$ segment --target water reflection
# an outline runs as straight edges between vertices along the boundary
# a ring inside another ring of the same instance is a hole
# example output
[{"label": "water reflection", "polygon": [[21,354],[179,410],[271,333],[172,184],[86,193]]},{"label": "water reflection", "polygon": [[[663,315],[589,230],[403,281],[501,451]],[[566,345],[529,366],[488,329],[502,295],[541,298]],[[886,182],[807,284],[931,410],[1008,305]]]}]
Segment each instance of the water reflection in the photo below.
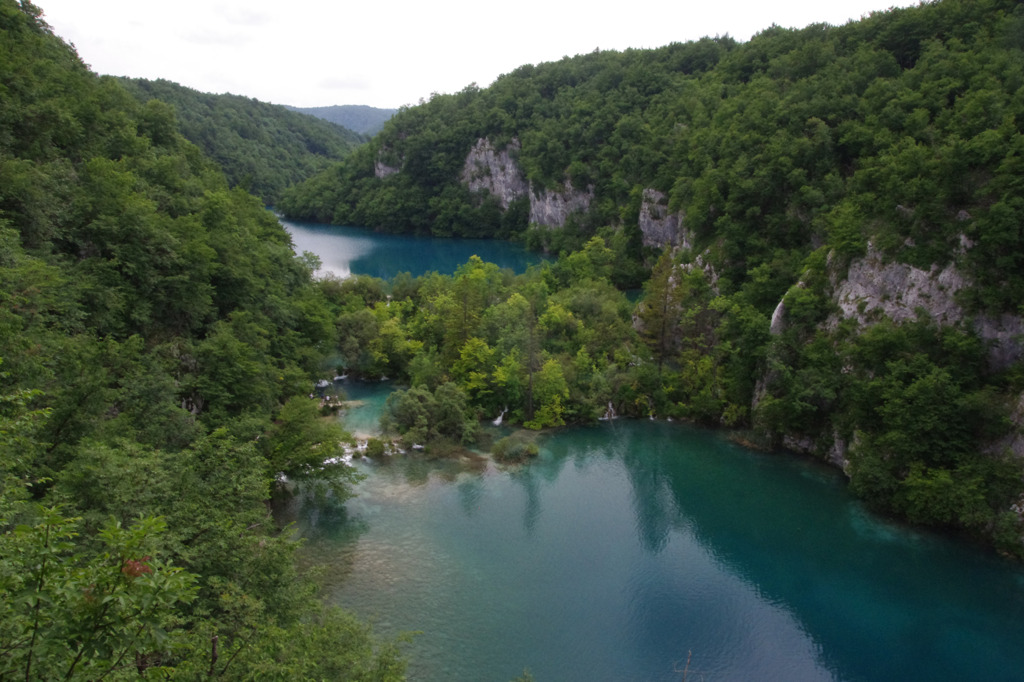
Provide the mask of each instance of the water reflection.
[{"label": "water reflection", "polygon": [[459,500],[462,507],[463,511],[468,518],[473,518],[478,510],[481,498],[483,494],[483,490],[479,480],[467,479],[462,479],[457,486]]},{"label": "water reflection", "polygon": [[389,279],[402,272],[407,272],[417,277],[433,270],[442,274],[451,274],[476,254],[485,261],[523,273],[528,266],[544,260],[541,255],[526,251],[521,245],[506,241],[442,238],[376,233],[366,228],[312,223],[279,219],[291,236],[296,254],[307,250],[317,255],[322,262],[316,276],[331,274],[345,279],[355,273]]},{"label": "water reflection", "polygon": [[512,472],[512,480],[520,486],[525,497],[522,525],[527,535],[531,535],[535,529],[538,520],[541,514],[541,481],[537,481],[533,473],[533,468],[528,466],[521,466]]},{"label": "water reflection", "polygon": [[[346,575],[329,590],[336,601],[393,629],[425,631],[412,647],[412,679],[511,680],[527,665],[539,680],[676,680],[691,651],[691,679],[845,680],[1012,679],[1020,669],[1024,614],[1021,570],[956,543],[899,528],[866,514],[847,494],[838,473],[789,458],[748,452],[709,432],[678,425],[623,421],[594,427],[559,430],[540,439],[541,457],[526,467],[488,467],[481,473],[456,463],[400,459],[361,465],[370,475],[345,517],[300,516],[311,538],[310,549],[328,562],[335,551]],[[358,530],[352,535],[317,527],[335,523]]]},{"label": "water reflection", "polygon": [[[1024,612],[1018,568],[943,538],[909,530],[869,515],[848,497],[838,474],[790,458],[748,452],[723,443],[710,458],[701,444],[709,434],[652,425],[647,434],[651,456],[624,458],[636,496],[639,532],[649,550],[654,548],[647,536],[661,537],[665,517],[678,518],[721,568],[744,582],[764,601],[779,606],[795,618],[828,669],[841,679],[979,679],[979,664],[986,667],[985,679],[1011,679],[1022,657],[1011,643],[1024,635],[1020,619]],[[986,650],[984,661],[965,653]],[[670,602],[671,587],[657,599]],[[647,579],[642,589],[651,590],[653,580]],[[672,497],[668,503],[660,499],[665,491]],[[672,542],[686,535],[673,531]],[[721,604],[713,613],[722,616]]]}]

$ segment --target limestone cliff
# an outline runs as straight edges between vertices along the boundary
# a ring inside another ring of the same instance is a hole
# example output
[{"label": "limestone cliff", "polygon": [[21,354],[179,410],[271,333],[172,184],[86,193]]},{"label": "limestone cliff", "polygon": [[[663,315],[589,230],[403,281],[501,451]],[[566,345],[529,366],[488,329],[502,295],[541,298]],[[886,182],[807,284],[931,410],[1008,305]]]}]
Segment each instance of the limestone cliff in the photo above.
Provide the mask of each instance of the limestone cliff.
[{"label": "limestone cliff", "polygon": [[404,160],[394,158],[397,156],[390,148],[384,147],[379,150],[376,160],[374,163],[374,174],[377,179],[382,179],[400,172]]},{"label": "limestone cliff", "polygon": [[692,248],[691,235],[684,229],[684,216],[683,212],[675,213],[669,213],[667,206],[667,198],[662,192],[648,188],[643,191],[639,220],[639,227],[643,236],[643,245],[648,246],[659,247],[668,246],[687,248]]},{"label": "limestone cliff", "polygon": [[885,262],[881,254],[870,243],[866,256],[851,263],[846,278],[836,286],[834,297],[840,312],[829,320],[828,327],[833,330],[841,319],[855,319],[861,329],[884,316],[897,323],[915,319],[921,312],[939,325],[955,325],[965,321],[983,339],[990,344],[989,362],[994,370],[1004,369],[1020,359],[1024,353],[1024,321],[1018,316],[1009,315],[993,316],[983,314],[968,316],[957,300],[957,293],[973,284],[953,263],[941,267],[934,265],[927,271],[903,263]]},{"label": "limestone cliff", "polygon": [[554,191],[546,189],[533,190],[515,159],[521,147],[518,139],[513,139],[504,149],[496,150],[490,140],[481,137],[467,156],[460,179],[472,191],[486,191],[498,198],[500,205],[506,209],[515,200],[525,196],[530,199],[529,223],[554,228],[564,226],[569,216],[574,213],[582,213],[587,211],[593,198],[592,190],[582,191],[575,188],[567,181],[562,191]]},{"label": "limestone cliff", "polygon": [[[460,178],[472,192],[486,191],[497,198],[502,208],[507,209],[512,202],[526,196],[530,201],[529,223],[551,228],[563,227],[571,214],[587,212],[594,197],[593,190],[576,188],[568,180],[560,190],[533,189],[517,161],[521,143],[515,138],[502,149],[496,149],[490,139],[480,138],[467,155]],[[639,223],[645,246],[679,246],[690,248],[690,239],[683,227],[683,214],[668,212],[664,194],[652,189],[645,189],[643,195]]]},{"label": "limestone cliff", "polygon": [[[853,261],[842,278],[836,270],[832,272],[832,297],[838,309],[823,326],[826,331],[834,331],[842,320],[854,320],[858,328],[863,329],[886,318],[898,324],[923,317],[943,326],[964,325],[988,343],[990,368],[997,371],[1005,369],[1024,357],[1024,321],[1020,316],[1004,314],[997,316],[981,314],[969,315],[958,300],[958,293],[974,284],[952,263],[923,270],[904,263],[888,262],[874,246],[869,244],[866,255]],[[836,432],[816,435],[790,434],[783,437],[783,445],[792,450],[822,455],[837,466],[845,467],[848,444]],[[991,451],[1009,451],[1024,458],[1024,396],[1021,396],[1012,416],[1013,428],[1010,434],[986,448]],[[786,306],[781,300],[772,317],[771,333],[776,336],[784,331],[786,323]],[[755,408],[768,377],[762,377],[754,404]]]},{"label": "limestone cliff", "polygon": [[400,168],[386,165],[384,162],[378,159],[374,164],[374,173],[376,178],[383,179],[400,171]]},{"label": "limestone cliff", "polygon": [[529,184],[514,158],[520,150],[520,143],[515,139],[500,151],[495,150],[489,139],[480,138],[467,156],[461,176],[461,180],[473,192],[485,190],[497,198],[503,209],[507,209],[512,202],[530,192]]},{"label": "limestone cliff", "polygon": [[538,192],[530,191],[530,223],[547,227],[560,227],[564,226],[569,216],[574,213],[584,213],[588,210],[593,197],[593,190],[581,191],[574,188],[571,182],[567,181],[562,192],[543,189]]},{"label": "limestone cliff", "polygon": [[919,310],[924,312],[938,324],[946,325],[959,323],[964,317],[962,308],[955,300],[955,294],[967,284],[953,263],[940,268],[936,265],[926,271],[901,263],[886,263],[881,254],[869,242],[867,255],[850,263],[846,278],[838,284],[834,296],[840,312],[829,320],[828,327],[833,330],[841,319],[855,319],[862,328],[884,316],[897,323],[916,318]]}]

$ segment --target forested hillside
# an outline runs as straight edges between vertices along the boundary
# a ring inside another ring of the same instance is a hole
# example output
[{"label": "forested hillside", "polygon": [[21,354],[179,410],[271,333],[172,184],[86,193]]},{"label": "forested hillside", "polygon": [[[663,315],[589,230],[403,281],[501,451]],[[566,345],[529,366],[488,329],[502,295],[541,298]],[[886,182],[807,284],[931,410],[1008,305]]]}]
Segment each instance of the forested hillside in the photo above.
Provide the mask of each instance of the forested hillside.
[{"label": "forested hillside", "polygon": [[322,119],[326,120],[364,135],[373,135],[380,131],[386,121],[398,111],[394,109],[385,109],[361,105],[332,105],[334,106],[311,107],[305,108],[288,106],[289,109]]},{"label": "forested hillside", "polygon": [[[375,643],[364,625],[321,605],[292,562],[294,547],[266,510],[282,478],[304,481],[330,504],[351,493],[352,469],[329,464],[345,437],[306,396],[327,355],[353,376],[392,377],[409,384],[387,401],[384,425],[432,457],[480,441],[479,419],[499,416],[525,430],[492,446],[500,459],[533,455],[528,431],[616,415],[684,419],[743,428],[753,442],[807,451],[845,468],[853,490],[874,506],[916,522],[964,532],[1022,557],[1024,209],[1024,9],[1009,0],[947,0],[881,13],[843,27],[769,28],[746,44],[714,38],[647,51],[600,52],[516,70],[495,82],[400,111],[371,142],[287,193],[278,204],[294,216],[421,233],[520,238],[564,256],[519,276],[473,258],[453,275],[312,281],[313,259],[293,256],[288,235],[262,205],[308,166],[314,133],[253,122],[263,104],[202,97],[166,83],[129,83],[92,74],[28,1],[0,0],[0,651],[0,677],[94,679],[156,674],[263,679],[398,679],[404,667],[394,645]],[[223,147],[230,178],[183,131]],[[296,145],[294,161],[275,167],[278,133]],[[191,115],[212,110],[212,129]]]},{"label": "forested hillside", "polygon": [[[1014,207],[1004,202],[992,212],[993,201],[1013,188],[1020,89],[1021,11],[1017,2],[955,0],[881,13],[841,27],[814,25],[797,31],[771,27],[743,46],[727,38],[671,45],[661,49],[595,53],[515,70],[484,90],[471,86],[456,95],[438,95],[425,105],[402,109],[365,150],[291,192],[282,205],[291,216],[443,235],[504,236],[527,228],[523,214],[512,226],[501,222],[493,194],[472,192],[462,180],[467,157],[481,138],[497,149],[511,148],[531,190],[591,190],[589,207],[568,221],[577,246],[603,226],[633,227],[645,188],[663,193],[669,211],[681,212],[698,250],[717,243],[731,279],[739,283],[752,268],[765,264],[777,276],[780,295],[798,273],[808,248],[827,241],[852,248],[872,238],[905,261],[925,265],[948,256],[963,233],[978,244],[970,252],[971,269],[987,282],[994,272],[1012,278],[986,292],[1012,308],[1023,287],[1013,262],[993,268],[1005,252],[1022,250],[1004,228]],[[544,234],[536,239],[561,245],[564,235]],[[962,210],[973,216],[966,226],[955,220]]]},{"label": "forested hillside", "polygon": [[113,679],[176,675],[181,678],[398,680],[404,668],[392,645],[376,646],[364,626],[338,611],[322,607],[293,564],[294,543],[276,527],[266,505],[282,476],[333,488],[333,499],[344,499],[353,481],[352,469],[323,462],[339,452],[344,433],[320,419],[319,406],[305,397],[337,335],[324,296],[309,277],[313,264],[294,256],[287,234],[258,198],[229,186],[220,170],[180,134],[173,107],[156,99],[141,104],[117,79],[96,77],[41,19],[41,10],[28,2],[0,0],[0,624],[0,679]]},{"label": "forested hillside", "polygon": [[[484,90],[474,86],[398,112],[372,141],[341,164],[290,190],[279,204],[291,216],[437,235],[514,237],[572,257],[514,284],[471,264],[451,281],[428,280],[399,287],[389,309],[361,294],[351,296],[339,329],[352,361],[435,390],[451,381],[464,392],[468,406],[534,426],[595,417],[606,410],[750,427],[759,441],[812,453],[845,468],[855,491],[877,507],[912,520],[986,536],[1008,552],[1021,554],[1022,352],[1024,281],[1024,133],[1024,6],[1011,0],[943,0],[879,13],[843,26],[814,25],[798,30],[770,27],[743,45],[722,37],[643,51],[599,52],[515,70]],[[431,405],[421,394],[393,407],[392,424],[412,430],[418,418],[412,404]],[[644,282],[645,296],[631,316],[614,291]],[[435,394],[433,403],[458,417],[461,403]],[[450,435],[467,436],[454,417]]]},{"label": "forested hillside", "polygon": [[156,99],[173,107],[179,130],[185,138],[200,148],[205,155],[219,164],[231,187],[239,187],[261,198],[268,206],[276,203],[284,189],[343,159],[356,147],[366,141],[362,135],[330,122],[302,115],[287,108],[236,95],[202,93],[165,80],[123,79],[125,86],[144,103]]}]

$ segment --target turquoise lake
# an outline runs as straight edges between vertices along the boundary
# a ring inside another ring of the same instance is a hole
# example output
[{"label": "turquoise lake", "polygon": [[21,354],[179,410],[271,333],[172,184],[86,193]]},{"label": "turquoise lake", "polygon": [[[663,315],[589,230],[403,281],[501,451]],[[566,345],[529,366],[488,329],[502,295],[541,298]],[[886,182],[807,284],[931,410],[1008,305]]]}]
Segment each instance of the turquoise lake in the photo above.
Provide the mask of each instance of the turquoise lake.
[{"label": "turquoise lake", "polygon": [[[664,422],[619,420],[558,430],[539,437],[540,457],[526,467],[500,468],[491,463],[426,462],[404,456],[356,464],[368,476],[344,508],[320,508],[297,501],[285,512],[306,539],[304,561],[327,567],[323,596],[370,621],[381,636],[420,631],[406,647],[411,681],[509,681],[528,668],[538,681],[682,680],[732,680],[1019,680],[1024,678],[1024,573],[1020,566],[963,543],[889,522],[866,511],[849,493],[838,471],[789,455],[752,452],[729,441],[724,433]],[[364,402],[343,419],[353,431],[369,431],[391,386],[382,384],[346,386],[351,397]]]},{"label": "turquoise lake", "polygon": [[[907,681],[1024,680],[1024,568],[977,547],[879,518],[852,498],[839,471],[791,455],[752,452],[729,441],[725,433],[662,422],[619,420],[549,432],[539,437],[540,456],[526,467],[500,468],[486,459],[474,463],[428,462],[403,456],[355,464],[367,477],[344,507],[318,507],[296,498],[281,514],[305,539],[302,561],[323,568],[323,596],[368,620],[382,637],[419,632],[406,646],[410,681],[509,682],[528,668],[538,682],[683,680],[706,682],[763,680]],[[283,221],[299,251],[310,250],[336,275],[452,272],[474,254],[520,272],[538,257],[508,243],[382,235],[360,229]],[[351,432],[371,435],[390,386],[350,384],[344,388],[360,405],[342,418]]]},{"label": "turquoise lake", "polygon": [[528,251],[519,244],[494,239],[452,239],[376,233],[367,228],[304,222],[279,219],[291,236],[297,253],[308,251],[320,256],[322,264],[319,275],[330,273],[343,278],[355,273],[388,279],[404,271],[416,276],[432,271],[450,275],[473,255],[516,272],[524,272],[529,265],[542,261],[542,256]]}]

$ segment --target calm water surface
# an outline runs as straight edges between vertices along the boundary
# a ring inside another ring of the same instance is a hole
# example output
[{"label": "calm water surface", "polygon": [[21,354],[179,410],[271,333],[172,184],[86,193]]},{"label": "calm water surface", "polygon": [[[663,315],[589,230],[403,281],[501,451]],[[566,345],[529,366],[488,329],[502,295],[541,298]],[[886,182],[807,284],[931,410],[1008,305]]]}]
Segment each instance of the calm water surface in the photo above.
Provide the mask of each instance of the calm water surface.
[{"label": "calm water surface", "polygon": [[442,274],[451,274],[474,254],[485,260],[521,273],[531,264],[540,262],[541,256],[526,250],[520,245],[505,241],[489,239],[452,239],[376,233],[366,228],[303,222],[281,219],[281,223],[291,235],[296,253],[309,251],[318,255],[323,263],[319,275],[332,273],[340,277],[361,274],[388,279],[403,271],[418,276],[434,270]]},{"label": "calm water surface", "polygon": [[[358,465],[369,476],[343,510],[295,506],[290,512],[307,538],[306,560],[330,566],[324,589],[328,598],[370,620],[382,636],[420,630],[408,649],[411,680],[509,681],[528,667],[538,681],[680,680],[689,653],[688,680],[1024,680],[1024,574],[1019,567],[965,545],[879,520],[850,498],[839,473],[790,456],[753,453],[729,442],[719,433],[661,422],[618,421],[552,432],[541,439],[541,456],[529,466],[507,469],[398,459]],[[389,386],[349,387],[352,397],[367,400],[350,418],[353,430],[368,430]]]}]

